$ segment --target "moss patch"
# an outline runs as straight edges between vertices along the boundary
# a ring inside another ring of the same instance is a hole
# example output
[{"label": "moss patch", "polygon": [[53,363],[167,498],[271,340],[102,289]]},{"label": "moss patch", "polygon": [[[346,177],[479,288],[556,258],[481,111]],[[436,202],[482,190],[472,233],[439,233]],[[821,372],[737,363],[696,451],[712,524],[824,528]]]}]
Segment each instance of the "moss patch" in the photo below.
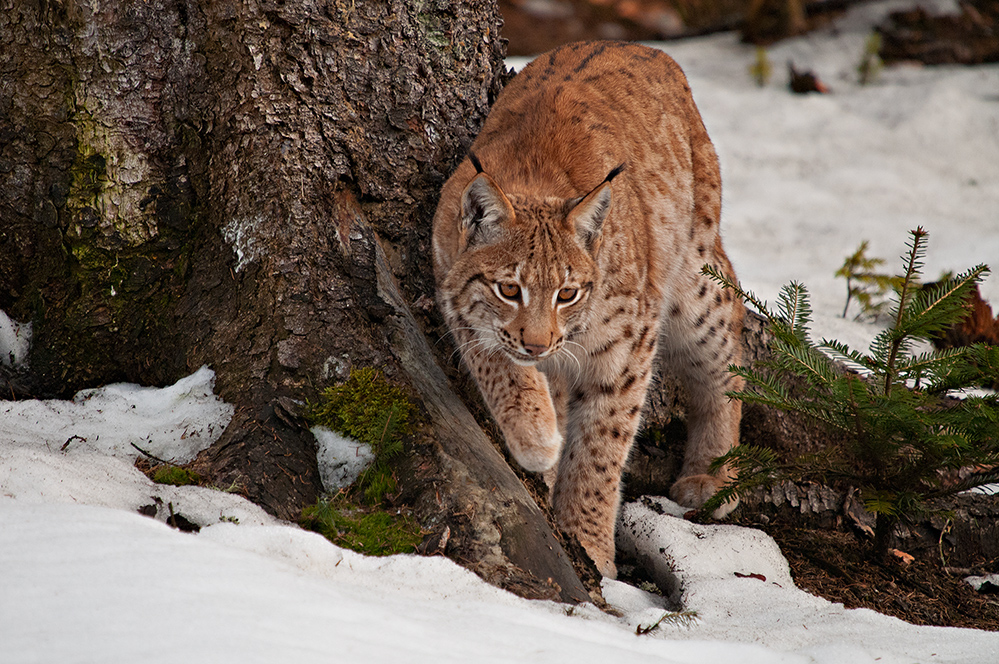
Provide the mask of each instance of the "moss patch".
[{"label": "moss patch", "polygon": [[306,416],[311,425],[324,426],[368,445],[375,454],[375,462],[361,474],[354,486],[354,493],[360,495],[368,505],[377,505],[398,488],[389,462],[403,451],[403,437],[413,432],[411,422],[416,409],[401,388],[391,385],[378,370],[371,368],[352,369],[349,379],[342,384],[323,391],[321,401],[308,407]]},{"label": "moss patch", "polygon": [[404,390],[390,384],[378,370],[368,367],[351,370],[350,376],[345,383],[323,390],[321,402],[309,406],[307,416],[310,424],[324,426],[369,445],[377,452],[379,448],[389,447],[400,436],[411,432],[409,422],[414,409]]},{"label": "moss patch", "polygon": [[314,505],[303,510],[299,522],[302,527],[321,534],[338,546],[368,555],[382,556],[400,553],[413,553],[422,539],[422,531],[414,519],[403,514],[394,514],[381,510],[364,509],[352,504],[343,494],[333,497],[322,498]]},{"label": "moss patch", "polygon": [[323,497],[302,512],[299,525],[323,535],[339,546],[370,555],[385,555],[413,552],[422,539],[422,533],[418,523],[409,516],[379,508],[386,496],[397,492],[397,484],[390,461],[403,452],[404,436],[411,434],[416,410],[404,390],[389,383],[380,371],[373,368],[353,369],[345,383],[324,390],[318,403],[308,405],[305,416],[311,425],[326,427],[370,446],[376,459],[360,476],[351,488],[336,495]]},{"label": "moss patch", "polygon": [[202,481],[202,477],[197,473],[181,467],[175,466],[161,466],[155,470],[151,479],[156,483],[177,486],[200,485]]}]

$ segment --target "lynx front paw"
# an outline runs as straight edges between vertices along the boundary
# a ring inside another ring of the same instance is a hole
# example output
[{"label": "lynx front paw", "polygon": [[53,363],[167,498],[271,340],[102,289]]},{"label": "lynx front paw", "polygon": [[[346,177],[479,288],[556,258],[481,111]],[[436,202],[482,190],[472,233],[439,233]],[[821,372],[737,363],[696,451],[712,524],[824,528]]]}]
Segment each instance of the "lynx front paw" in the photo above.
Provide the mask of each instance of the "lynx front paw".
[{"label": "lynx front paw", "polygon": [[615,550],[613,536],[601,538],[592,536],[583,531],[569,531],[574,533],[588,555],[595,565],[597,569],[604,578],[617,579],[617,569],[614,561],[615,557]]},{"label": "lynx front paw", "polygon": [[519,465],[529,472],[544,472],[553,468],[558,460],[563,442],[563,438],[557,429],[550,431],[542,431],[525,423],[519,423],[511,433],[505,433],[507,445],[512,455]]},{"label": "lynx front paw", "polygon": [[595,561],[596,566],[602,577],[613,580],[617,580],[617,569],[613,560],[606,560],[602,561]]},{"label": "lynx front paw", "polygon": [[[701,474],[680,478],[671,488],[670,497],[679,504],[686,507],[698,508],[710,498],[725,484],[726,479],[706,474]],[[740,504],[737,498],[728,501],[714,511],[712,517],[716,519],[722,519],[733,511]]]}]

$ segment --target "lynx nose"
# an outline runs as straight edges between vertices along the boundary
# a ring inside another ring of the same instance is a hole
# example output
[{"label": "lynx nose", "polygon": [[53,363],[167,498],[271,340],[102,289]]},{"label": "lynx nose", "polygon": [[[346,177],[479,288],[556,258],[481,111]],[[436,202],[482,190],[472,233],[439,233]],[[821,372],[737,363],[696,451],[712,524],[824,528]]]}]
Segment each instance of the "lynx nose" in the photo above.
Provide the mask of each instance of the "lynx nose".
[{"label": "lynx nose", "polygon": [[544,353],[548,349],[547,345],[522,343],[522,345],[527,354],[533,357],[537,357]]}]

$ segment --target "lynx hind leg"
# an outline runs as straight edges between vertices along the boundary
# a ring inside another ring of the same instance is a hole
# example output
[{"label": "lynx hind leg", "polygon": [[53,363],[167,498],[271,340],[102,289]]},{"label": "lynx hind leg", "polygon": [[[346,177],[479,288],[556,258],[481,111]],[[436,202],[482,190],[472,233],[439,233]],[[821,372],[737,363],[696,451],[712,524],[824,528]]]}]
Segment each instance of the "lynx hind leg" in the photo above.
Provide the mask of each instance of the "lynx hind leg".
[{"label": "lynx hind leg", "polygon": [[[742,402],[727,397],[726,392],[741,389],[742,380],[728,371],[729,365],[741,363],[741,338],[744,310],[741,303],[730,293],[705,277],[701,277],[695,284],[695,299],[691,302],[673,305],[664,338],[670,342],[663,355],[684,384],[688,397],[687,421],[688,438],[680,474],[670,493],[673,500],[684,506],[699,507],[731,478],[731,470],[726,467],[713,474],[708,469],[714,459],[728,452],[738,444]],[[715,511],[713,517],[722,518],[736,508],[738,501],[730,501]]]},{"label": "lynx hind leg", "polygon": [[[665,359],[685,385],[688,397],[688,439],[679,479],[671,489],[671,497],[683,506],[699,507],[731,478],[731,470],[726,468],[714,474],[707,472],[711,462],[738,445],[741,402],[728,398],[724,392],[741,389],[742,380],[727,371],[729,365],[740,363],[744,309],[742,303],[730,292],[700,273],[703,264],[710,264],[726,274],[733,275],[732,267],[723,249],[719,232],[721,205],[721,179],[717,155],[691,99],[691,138],[694,178],[694,207],[689,234],[692,261],[688,264],[690,279],[684,292],[676,294],[673,302],[667,305],[662,338]],[[720,519],[737,507],[737,501],[724,504],[713,515]]]},{"label": "lynx hind leg", "polygon": [[[741,413],[741,402],[726,396],[725,391],[739,388],[738,381],[727,372],[727,366],[737,359],[733,358],[719,363],[702,374],[692,370],[681,371],[689,397],[687,410],[688,438],[684,459],[679,478],[671,489],[671,497],[679,504],[690,507],[700,507],[732,477],[731,469],[725,467],[711,474],[708,470],[714,459],[728,452],[738,444]],[[739,505],[737,501],[730,501],[713,512],[715,519],[726,516]]]}]

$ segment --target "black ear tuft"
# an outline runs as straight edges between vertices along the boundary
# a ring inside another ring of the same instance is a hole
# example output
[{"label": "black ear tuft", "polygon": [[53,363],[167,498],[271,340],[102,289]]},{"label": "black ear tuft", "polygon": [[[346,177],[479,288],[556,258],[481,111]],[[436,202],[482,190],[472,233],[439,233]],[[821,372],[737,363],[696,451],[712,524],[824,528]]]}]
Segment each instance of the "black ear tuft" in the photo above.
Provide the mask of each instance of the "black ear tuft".
[{"label": "black ear tuft", "polygon": [[618,166],[611,170],[609,174],[605,178],[604,182],[610,182],[625,169],[626,164],[621,162]]},{"label": "black ear tuft", "polygon": [[592,191],[581,199],[572,200],[573,205],[568,217],[575,229],[577,236],[590,253],[595,251],[599,244],[603,224],[610,210],[611,204],[611,187],[609,182],[605,180]]},{"label": "black ear tuft", "polygon": [[468,153],[468,157],[472,163],[476,170],[476,173],[479,174],[483,173],[484,171],[480,161],[475,153],[470,150]]}]

